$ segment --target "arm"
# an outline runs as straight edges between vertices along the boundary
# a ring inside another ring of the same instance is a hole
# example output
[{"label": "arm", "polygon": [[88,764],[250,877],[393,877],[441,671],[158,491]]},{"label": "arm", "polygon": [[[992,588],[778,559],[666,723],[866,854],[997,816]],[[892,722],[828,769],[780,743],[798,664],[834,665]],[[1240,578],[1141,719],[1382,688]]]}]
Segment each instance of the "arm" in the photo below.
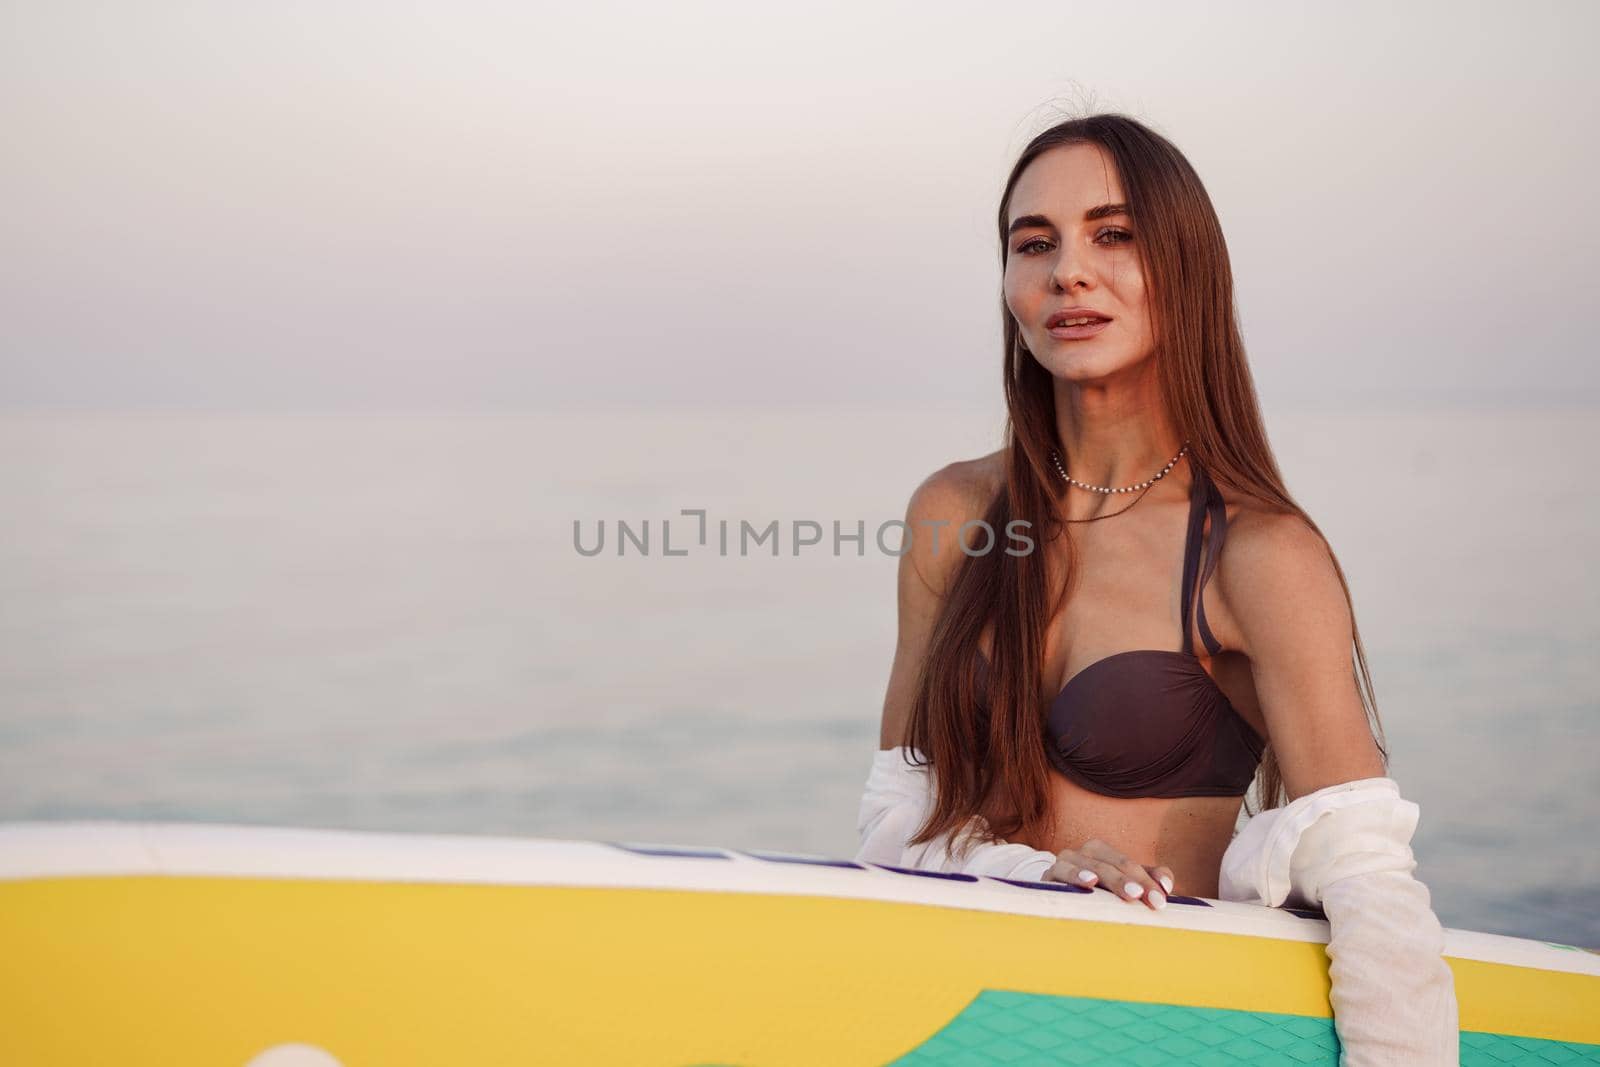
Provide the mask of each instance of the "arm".
[{"label": "arm", "polygon": [[1425,885],[1412,876],[1416,865],[1409,843],[1421,812],[1388,776],[1371,733],[1351,671],[1352,620],[1337,574],[1320,537],[1295,516],[1275,516],[1238,523],[1227,543],[1232,550],[1218,583],[1251,671],[1291,803],[1252,818],[1223,856],[1221,898],[1277,906],[1285,902],[1321,905],[1329,920],[1330,1000],[1346,1066],[1456,1064],[1459,1056],[1458,1012],[1452,973],[1443,958],[1443,933]]},{"label": "arm", "polygon": [[[952,464],[929,477],[913,493],[905,519],[912,538],[910,550],[900,558],[898,574],[898,635],[883,711],[879,750],[875,754],[858,814],[859,861],[1041,881],[1056,859],[1053,854],[1002,841],[975,843],[967,852],[953,847],[947,836],[909,848],[906,842],[923,820],[933,798],[929,766],[909,764],[914,751],[903,746],[918,675],[955,566],[964,558],[953,537],[963,521],[981,516],[987,500],[985,484],[974,475],[972,464]],[[940,522],[938,552],[934,551],[931,522]]]},{"label": "arm", "polygon": [[922,821],[932,800],[928,767],[909,765],[912,749],[901,747],[876,752],[858,813],[859,848],[855,858],[859,861],[926,870],[947,871],[1042,882],[1057,860],[1055,854],[1000,840],[971,844],[970,849],[953,856],[949,834],[909,848],[906,843]]}]

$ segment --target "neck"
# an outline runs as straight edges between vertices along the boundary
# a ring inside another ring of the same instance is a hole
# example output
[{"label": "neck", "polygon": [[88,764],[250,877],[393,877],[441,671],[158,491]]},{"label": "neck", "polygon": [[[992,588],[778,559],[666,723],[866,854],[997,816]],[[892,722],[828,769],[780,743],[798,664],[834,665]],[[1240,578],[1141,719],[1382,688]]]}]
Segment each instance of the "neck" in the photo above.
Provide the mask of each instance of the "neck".
[{"label": "neck", "polygon": [[1133,392],[1108,385],[1067,382],[1055,379],[1056,429],[1067,473],[1078,482],[1107,487],[1123,487],[1148,480],[1163,468],[1184,444],[1168,419],[1152,387]]}]

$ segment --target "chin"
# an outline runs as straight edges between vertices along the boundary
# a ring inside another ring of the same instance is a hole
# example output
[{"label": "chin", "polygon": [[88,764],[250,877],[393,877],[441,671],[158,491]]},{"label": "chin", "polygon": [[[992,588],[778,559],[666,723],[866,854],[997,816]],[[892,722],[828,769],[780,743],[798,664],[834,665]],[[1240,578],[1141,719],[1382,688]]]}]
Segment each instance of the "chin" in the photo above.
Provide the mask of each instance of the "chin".
[{"label": "chin", "polygon": [[1063,352],[1053,352],[1048,360],[1040,361],[1053,377],[1079,383],[1084,383],[1105,379],[1137,369],[1148,357],[1143,358],[1122,352],[1090,350],[1086,342],[1072,342],[1078,347],[1075,351]]},{"label": "chin", "polygon": [[1076,358],[1058,355],[1043,364],[1053,377],[1076,382],[1088,382],[1107,377],[1121,369],[1122,364],[1118,361],[1100,354],[1086,352]]}]

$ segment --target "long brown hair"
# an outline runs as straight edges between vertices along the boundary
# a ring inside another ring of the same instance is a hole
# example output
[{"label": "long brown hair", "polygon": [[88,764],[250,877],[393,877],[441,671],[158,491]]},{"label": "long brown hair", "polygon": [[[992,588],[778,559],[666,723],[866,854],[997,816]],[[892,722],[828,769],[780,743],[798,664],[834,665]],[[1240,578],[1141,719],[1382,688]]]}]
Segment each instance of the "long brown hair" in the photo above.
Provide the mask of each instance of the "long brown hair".
[{"label": "long brown hair", "polygon": [[[1237,320],[1229,255],[1215,210],[1196,172],[1175,145],[1137,121],[1119,114],[1097,114],[1060,122],[1031,139],[1010,172],[998,211],[1002,274],[1006,263],[1009,204],[1019,177],[1037,156],[1060,145],[1097,144],[1115,163],[1130,214],[1140,229],[1139,253],[1150,295],[1159,392],[1176,431],[1190,443],[1190,457],[1218,484],[1273,510],[1296,514],[1327,543],[1326,536],[1289,495],[1267,439]],[[993,837],[1037,843],[1049,837],[1049,784],[1041,685],[1047,624],[1070,590],[1074,563],[1070,538],[1064,538],[1066,581],[1056,597],[1048,597],[1043,553],[985,552],[963,558],[952,578],[917,685],[905,743],[925,755],[937,785],[935,803],[912,842],[962,830],[975,814],[984,819],[958,846]],[[1056,439],[1056,413],[1050,373],[1028,352],[1002,295],[1001,317],[1004,324],[1005,480],[983,517],[995,531],[1020,518],[1046,544],[1061,535],[1048,457]],[[1359,630],[1353,626],[1353,677],[1386,765],[1388,756]],[[1254,783],[1262,811],[1288,800],[1275,752],[1269,742]],[[984,701],[990,712],[985,731],[974,714],[980,633],[991,622],[994,633]],[[1328,550],[1348,602],[1351,592],[1331,546]]]}]

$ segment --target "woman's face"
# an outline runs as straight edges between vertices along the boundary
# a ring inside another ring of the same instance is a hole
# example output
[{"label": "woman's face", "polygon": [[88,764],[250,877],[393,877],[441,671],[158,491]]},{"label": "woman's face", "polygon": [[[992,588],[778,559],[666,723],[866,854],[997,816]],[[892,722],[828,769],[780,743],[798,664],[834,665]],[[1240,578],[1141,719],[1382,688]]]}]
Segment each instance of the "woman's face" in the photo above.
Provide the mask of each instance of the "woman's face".
[{"label": "woman's face", "polygon": [[[1009,209],[1004,295],[1027,349],[1055,377],[1077,382],[1101,380],[1143,363],[1152,355],[1155,343],[1133,218],[1118,208],[1126,202],[1112,158],[1096,144],[1076,144],[1048,149],[1027,166],[1014,187]],[[1093,316],[1102,321],[1083,326],[1051,326],[1053,318],[1078,307],[1071,317]]]}]

